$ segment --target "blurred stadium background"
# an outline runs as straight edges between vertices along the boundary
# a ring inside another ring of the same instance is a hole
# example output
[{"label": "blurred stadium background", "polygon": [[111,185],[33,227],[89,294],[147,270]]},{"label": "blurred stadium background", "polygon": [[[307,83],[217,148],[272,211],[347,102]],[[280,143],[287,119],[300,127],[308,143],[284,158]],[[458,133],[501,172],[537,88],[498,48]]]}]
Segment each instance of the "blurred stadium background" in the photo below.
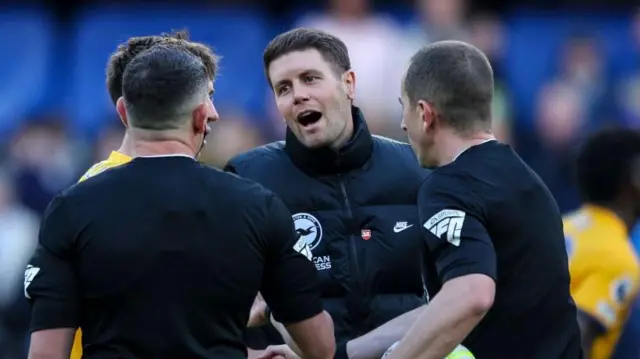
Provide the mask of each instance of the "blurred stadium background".
[{"label": "blurred stadium background", "polygon": [[199,0],[153,3],[138,1],[0,1],[0,359],[24,358],[29,314],[21,289],[23,268],[35,244],[40,215],[54,193],[76,181],[81,172],[119,146],[123,130],[108,97],[104,82],[104,67],[111,52],[126,38],[188,28],[194,40],[212,45],[223,57],[214,100],[222,119],[216,123],[203,160],[218,167],[234,154],[283,137],[284,125],[277,115],[263,73],[261,53],[265,45],[276,34],[295,26],[312,26],[332,32],[347,42],[357,79],[357,100],[374,132],[403,140],[398,101],[400,78],[411,53],[429,42],[444,39],[461,39],[477,45],[489,55],[496,74],[495,131],[502,140],[511,143],[548,184],[564,212],[580,205],[570,176],[572,151],[586,134],[605,125],[640,126],[640,7],[637,0],[488,0],[472,2],[464,0],[311,0],[303,1]]}]

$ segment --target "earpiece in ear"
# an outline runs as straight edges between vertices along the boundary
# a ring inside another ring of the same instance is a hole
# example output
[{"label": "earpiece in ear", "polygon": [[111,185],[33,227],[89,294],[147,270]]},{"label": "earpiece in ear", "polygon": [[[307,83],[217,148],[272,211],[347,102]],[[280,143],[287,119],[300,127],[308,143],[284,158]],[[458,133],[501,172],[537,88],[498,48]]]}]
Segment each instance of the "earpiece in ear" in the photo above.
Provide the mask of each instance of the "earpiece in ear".
[{"label": "earpiece in ear", "polygon": [[209,134],[211,131],[211,127],[209,122],[208,120],[206,124],[204,130],[202,143],[200,151],[202,150],[207,143],[207,138]]}]

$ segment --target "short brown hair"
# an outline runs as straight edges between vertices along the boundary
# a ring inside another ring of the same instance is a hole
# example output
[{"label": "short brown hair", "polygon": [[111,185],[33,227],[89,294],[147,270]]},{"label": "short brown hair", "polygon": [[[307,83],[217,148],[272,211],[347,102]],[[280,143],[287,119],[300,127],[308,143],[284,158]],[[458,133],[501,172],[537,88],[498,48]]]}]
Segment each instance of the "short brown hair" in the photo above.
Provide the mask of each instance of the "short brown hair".
[{"label": "short brown hair", "polygon": [[351,65],[347,47],[344,42],[337,37],[320,30],[305,28],[297,28],[281,34],[274,38],[267,46],[263,54],[264,69],[269,82],[271,82],[269,76],[269,67],[272,62],[281,57],[292,52],[313,49],[317,50],[327,62],[331,64],[338,75],[350,69]]},{"label": "short brown hair", "polygon": [[434,106],[445,122],[458,131],[465,132],[476,129],[480,126],[484,129],[491,129],[491,110],[494,88],[493,71],[487,58],[480,50],[469,44],[458,41],[441,41],[429,45],[417,52],[412,58],[404,80],[403,87],[411,105],[415,105],[417,101],[422,100]]},{"label": "short brown hair", "polygon": [[189,34],[186,30],[169,33],[164,33],[160,35],[137,37],[132,37],[125,43],[119,45],[115,53],[112,54],[107,64],[106,71],[106,82],[110,97],[114,105],[122,94],[123,75],[128,64],[138,55],[156,45],[162,44],[182,47],[199,58],[203,63],[211,80],[214,79],[218,69],[218,64],[220,57],[213,52],[209,47],[203,44],[195,42],[189,40]]},{"label": "short brown hair", "polygon": [[210,76],[207,69],[199,58],[182,46],[159,44],[144,51],[134,58],[127,66],[124,73],[122,91],[131,127],[150,130],[163,130],[176,129],[182,126],[185,116],[193,111],[194,106],[200,103],[208,96]]}]

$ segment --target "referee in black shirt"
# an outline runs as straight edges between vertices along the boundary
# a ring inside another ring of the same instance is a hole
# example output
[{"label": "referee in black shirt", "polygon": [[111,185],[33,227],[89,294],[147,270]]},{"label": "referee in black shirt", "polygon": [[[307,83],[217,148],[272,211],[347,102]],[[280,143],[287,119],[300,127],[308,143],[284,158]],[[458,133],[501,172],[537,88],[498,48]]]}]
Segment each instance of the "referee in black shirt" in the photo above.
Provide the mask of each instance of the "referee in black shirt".
[{"label": "referee in black shirt", "polygon": [[194,159],[202,148],[209,124],[218,117],[211,99],[215,69],[207,69],[199,58],[178,47],[155,46],[135,58],[126,69],[123,81],[123,97],[117,101],[117,110],[133,142],[134,160],[65,190],[54,198],[45,213],[39,237],[39,246],[30,263],[25,276],[25,292],[32,305],[30,358],[68,359],[75,328],[82,326],[84,358],[246,358],[246,350],[243,340],[251,306],[258,291],[262,293],[277,321],[284,323],[305,358],[332,358],[335,349],[332,320],[322,309],[317,275],[304,241],[297,242],[290,214],[281,201],[266,189],[248,180],[201,165]]},{"label": "referee in black shirt", "polygon": [[429,45],[413,57],[402,83],[403,125],[421,165],[434,168],[419,190],[418,204],[421,227],[429,252],[427,265],[434,275],[427,276],[429,293],[436,294],[409,331],[387,358],[442,359],[461,342],[478,359],[512,358],[527,359],[577,359],[582,357],[576,307],[569,294],[569,275],[561,217],[554,199],[542,181],[509,146],[499,143],[493,138],[491,128],[491,106],[493,95],[493,72],[487,59],[476,47],[460,42],[446,41]]}]

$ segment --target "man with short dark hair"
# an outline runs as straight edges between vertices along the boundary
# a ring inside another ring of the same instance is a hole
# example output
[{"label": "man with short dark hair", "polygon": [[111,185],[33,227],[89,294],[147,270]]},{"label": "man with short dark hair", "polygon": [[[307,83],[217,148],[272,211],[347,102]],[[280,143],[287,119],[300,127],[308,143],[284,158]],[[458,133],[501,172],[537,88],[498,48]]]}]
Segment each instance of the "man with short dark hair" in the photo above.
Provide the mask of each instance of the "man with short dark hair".
[{"label": "man with short dark hair", "polygon": [[578,308],[578,321],[580,325],[583,349],[587,357],[593,359],[611,359],[640,287],[640,264],[630,239],[630,231],[640,218],[640,131],[628,129],[609,129],[592,134],[581,149],[576,162],[577,181],[584,203],[580,209],[565,216],[565,236],[571,276],[571,292]]},{"label": "man with short dark hair", "polygon": [[[212,81],[215,68],[208,69],[197,56],[188,56],[188,51],[177,46],[165,45],[158,45],[147,50],[142,54],[137,56],[127,67],[123,76],[122,96],[117,101],[116,106],[119,114],[124,121],[129,121],[124,125],[131,125],[131,131],[143,130],[160,131],[178,130],[185,126],[184,119],[190,115],[194,108],[202,109],[202,89],[206,88],[206,97],[213,96],[213,86]],[[217,114],[211,105],[210,109],[204,106],[206,120],[217,120]],[[176,68],[169,67],[167,63],[175,64]]]},{"label": "man with short dark hair", "polygon": [[25,273],[25,293],[33,307],[30,358],[68,359],[75,328],[82,326],[85,358],[246,358],[246,348],[242,338],[254,298],[259,290],[273,310],[274,318],[283,323],[305,358],[332,359],[335,345],[331,320],[319,301],[319,284],[306,244],[295,237],[289,211],[274,194],[254,182],[201,165],[195,159],[203,147],[210,123],[219,118],[211,99],[214,75],[197,56],[178,46],[157,45],[136,56],[126,68],[123,79],[123,97],[117,100],[117,110],[130,136],[133,161],[73,186],[56,196],[47,209],[39,236],[39,246]]},{"label": "man with short dark hair", "polygon": [[403,127],[408,133],[409,140],[422,166],[434,169],[420,188],[418,202],[422,235],[426,241],[431,261],[425,263],[431,275],[426,275],[432,287],[440,288],[406,335],[386,359],[443,359],[461,342],[476,358],[577,359],[582,357],[576,308],[569,292],[569,273],[560,213],[554,199],[542,181],[509,146],[497,142],[492,135],[490,106],[493,94],[493,73],[487,58],[476,48],[463,42],[443,41],[425,47],[413,56],[402,83]]},{"label": "man with short dark hair", "polygon": [[[283,33],[272,40],[264,51],[265,72],[272,89],[277,107],[287,125],[286,140],[257,148],[231,159],[226,169],[258,182],[276,193],[284,202],[292,213],[298,235],[310,245],[316,269],[322,278],[324,307],[333,317],[338,348],[335,358],[342,358],[361,353],[379,358],[391,344],[404,335],[403,323],[412,323],[426,299],[423,277],[423,243],[420,233],[416,203],[417,191],[427,172],[419,166],[409,145],[371,134],[361,111],[353,105],[356,94],[356,80],[345,44],[336,37],[318,30],[300,28]],[[248,339],[248,346],[258,349],[275,342],[256,336]],[[362,345],[356,338],[373,330],[372,340]]]},{"label": "man with short dark hair", "polygon": [[[106,68],[106,85],[112,102],[115,106],[119,98],[122,97],[122,84],[124,71],[129,63],[139,54],[158,44],[170,45],[181,47],[200,59],[203,63],[208,72],[216,73],[218,64],[218,58],[206,45],[189,40],[189,34],[185,31],[170,33],[165,33],[158,35],[135,37],[130,38],[124,43],[119,45],[116,50],[109,59]],[[130,150],[130,142],[126,131],[121,146],[110,154],[109,158],[95,164],[82,176],[81,181],[105,170],[125,163],[131,160]]]},{"label": "man with short dark hair", "polygon": [[[181,47],[198,57],[204,64],[207,72],[213,74],[217,71],[218,57],[206,45],[191,41],[187,32],[181,31],[179,32],[130,38],[124,43],[119,45],[108,61],[106,68],[106,83],[109,94],[114,106],[122,95],[122,83],[125,70],[128,64],[139,54],[158,44],[163,44]],[[108,158],[93,165],[82,176],[79,181],[83,181],[106,170],[126,163],[132,160],[131,155],[132,150],[129,135],[125,132],[121,145],[117,150],[111,152]],[[70,359],[82,359],[82,342],[81,329],[79,328],[75,338]]]},{"label": "man with short dark hair", "polygon": [[[430,49],[439,49],[439,51],[424,50],[415,55],[404,77],[403,87],[408,100],[414,104],[423,99],[429,99],[440,111],[437,115],[454,130],[463,134],[486,133],[491,133],[491,107],[494,86],[493,73],[486,57],[480,52],[473,51],[462,43],[458,44],[462,50],[457,53],[445,50],[451,43],[446,42],[433,45]],[[440,62],[439,67],[432,64]]]},{"label": "man with short dark hair", "polygon": [[[352,103],[355,98],[355,77],[352,70],[346,45],[336,37],[316,30],[304,29],[296,29],[278,36],[264,50],[263,61],[267,78],[273,90],[278,108],[287,121],[288,128],[305,148],[320,148],[327,147],[335,151],[346,143],[353,132],[353,121],[344,119],[352,113]],[[329,90],[324,87],[331,85],[341,87],[324,95],[328,96],[337,94],[330,93],[340,90],[342,97],[333,99],[333,103],[318,104],[314,106],[325,108],[313,110],[307,100],[313,91]],[[331,73],[325,74],[315,66],[297,61],[302,60],[322,60]],[[292,91],[296,90],[293,82],[301,82],[309,88],[302,98]],[[326,74],[338,77],[331,84],[324,82]],[[298,78],[293,79],[290,72],[297,70]],[[314,125],[323,127],[322,129],[313,131]],[[312,86],[319,83],[324,86]]]}]

